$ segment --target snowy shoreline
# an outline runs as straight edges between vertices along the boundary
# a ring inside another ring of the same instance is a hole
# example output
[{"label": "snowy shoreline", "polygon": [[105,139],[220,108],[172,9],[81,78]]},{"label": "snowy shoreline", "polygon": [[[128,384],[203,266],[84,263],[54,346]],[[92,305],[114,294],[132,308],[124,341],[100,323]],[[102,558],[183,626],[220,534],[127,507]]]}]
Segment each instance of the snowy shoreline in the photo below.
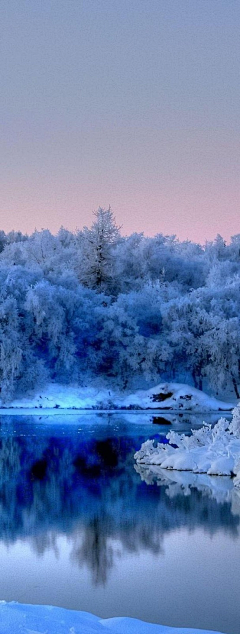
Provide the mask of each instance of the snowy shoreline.
[{"label": "snowy shoreline", "polygon": [[165,382],[146,390],[138,390],[134,393],[118,392],[111,389],[85,386],[66,386],[58,384],[49,384],[42,390],[21,398],[15,399],[8,403],[0,402],[0,413],[19,411],[39,410],[47,412],[61,411],[76,412],[89,412],[98,411],[107,413],[116,412],[155,412],[181,412],[201,414],[208,412],[230,412],[235,404],[219,400],[191,386],[184,384]]},{"label": "snowy shoreline", "polygon": [[[35,407],[0,407],[0,415],[18,414],[25,415],[25,413],[28,415],[46,415],[77,415],[78,413],[85,414],[109,414],[120,415],[125,413],[129,414],[140,415],[149,413],[149,415],[166,414],[166,409],[155,409],[149,408],[143,409],[125,408],[111,409],[89,408],[58,408],[54,407],[50,408],[44,408],[33,406]],[[184,410],[184,414],[197,415],[216,414],[216,410]],[[178,409],[167,410],[168,415],[175,414],[183,414],[182,410]],[[217,410],[224,414],[230,414],[232,409],[227,409],[225,410]]]},{"label": "snowy shoreline", "polygon": [[41,605],[22,604],[14,602],[8,603],[4,601],[0,601],[0,631],[6,634],[40,634],[40,632],[51,634],[86,634],[103,634],[109,632],[113,634],[222,634],[221,632],[191,628],[179,628],[166,626],[153,623],[148,623],[137,619],[126,617],[116,617],[105,619],[96,616],[90,613],[51,606]]}]

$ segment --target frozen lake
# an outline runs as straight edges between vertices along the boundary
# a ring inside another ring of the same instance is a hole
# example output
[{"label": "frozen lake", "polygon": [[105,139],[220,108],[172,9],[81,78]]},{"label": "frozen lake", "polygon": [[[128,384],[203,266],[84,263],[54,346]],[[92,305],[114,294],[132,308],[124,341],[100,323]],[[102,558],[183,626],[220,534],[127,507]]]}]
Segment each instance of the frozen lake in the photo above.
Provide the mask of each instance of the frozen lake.
[{"label": "frozen lake", "polygon": [[[230,634],[239,634],[240,614],[240,581],[239,572],[240,550],[240,500],[229,478],[198,478],[185,474],[150,473],[142,468],[139,473],[135,470],[133,456],[143,441],[160,433],[163,441],[170,427],[184,432],[202,423],[202,417],[141,414],[97,414],[45,417],[5,416],[1,418],[0,437],[0,558],[1,564],[0,599],[31,603],[51,604],[90,612],[106,617],[123,615],[168,625],[218,630]],[[205,414],[204,420],[217,420],[218,415],[209,419]]]}]

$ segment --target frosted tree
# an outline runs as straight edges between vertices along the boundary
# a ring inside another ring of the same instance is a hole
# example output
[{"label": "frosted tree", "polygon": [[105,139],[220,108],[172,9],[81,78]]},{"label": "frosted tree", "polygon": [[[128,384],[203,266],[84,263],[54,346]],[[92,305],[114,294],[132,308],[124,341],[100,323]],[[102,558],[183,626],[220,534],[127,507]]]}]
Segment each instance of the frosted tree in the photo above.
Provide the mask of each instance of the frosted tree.
[{"label": "frosted tree", "polygon": [[144,288],[144,292],[135,292],[119,295],[116,301],[102,309],[102,327],[98,334],[98,339],[100,346],[99,360],[100,360],[99,372],[104,372],[106,376],[115,377],[121,384],[125,389],[133,377],[142,377],[148,381],[157,381],[161,372],[165,371],[168,364],[171,360],[171,349],[165,338],[165,334],[162,328],[162,320],[160,308],[161,302],[161,293],[158,288],[147,284]]},{"label": "frosted tree", "polygon": [[205,367],[205,372],[211,385],[216,389],[222,388],[232,383],[236,397],[240,398],[239,390],[238,386],[240,377],[239,372],[240,346],[240,327],[239,318],[224,319],[223,317],[215,317],[211,314],[212,327],[207,330],[202,340],[202,345],[204,345],[207,352],[206,356],[209,360]]},{"label": "frosted tree", "polygon": [[115,277],[114,281],[117,292],[124,293],[134,290],[138,290],[142,288],[145,279],[146,281],[145,272],[145,267],[144,258],[142,257],[143,245],[145,240],[142,233],[134,233],[129,236],[121,240],[116,244],[114,252],[115,254]]},{"label": "frosted tree", "polygon": [[81,263],[79,273],[80,281],[86,285],[99,291],[106,290],[112,286],[114,261],[113,247],[117,244],[120,239],[120,227],[118,227],[110,207],[107,210],[100,208],[94,213],[95,219],[90,229],[84,226],[82,244]]},{"label": "frosted tree", "polygon": [[68,372],[70,368],[73,377],[76,361],[74,357],[75,348],[72,330],[68,322],[68,314],[71,309],[69,305],[74,292],[67,291],[60,286],[54,287],[46,281],[42,281],[33,288],[28,291],[25,305],[26,309],[34,319],[34,335],[38,354],[44,355],[52,368],[56,371],[60,365],[62,371]]},{"label": "frosted tree", "polygon": [[24,306],[26,297],[28,290],[38,280],[39,275],[29,271],[22,267],[17,266],[10,268],[0,268],[0,368],[1,396],[4,401],[9,400],[18,392],[23,392],[46,380],[47,376],[43,362],[35,356],[35,342],[33,338],[33,322],[26,311]]},{"label": "frosted tree", "polygon": [[9,297],[2,301],[0,305],[0,368],[1,390],[1,396],[4,402],[12,397],[14,390],[15,380],[19,374],[23,353],[18,325],[18,316],[17,303],[14,298]]},{"label": "frosted tree", "polygon": [[27,240],[21,242],[17,241],[6,245],[3,252],[0,255],[0,263],[7,265],[14,266],[23,265],[27,270],[42,271],[46,278],[53,273],[60,275],[65,272],[70,270],[74,271],[77,260],[77,249],[75,245],[74,235],[69,233],[72,239],[62,229],[57,236],[53,236],[50,231],[46,230],[39,231],[35,231]]},{"label": "frosted tree", "polygon": [[2,230],[0,230],[0,253],[2,252],[7,242],[6,235],[4,231]]}]

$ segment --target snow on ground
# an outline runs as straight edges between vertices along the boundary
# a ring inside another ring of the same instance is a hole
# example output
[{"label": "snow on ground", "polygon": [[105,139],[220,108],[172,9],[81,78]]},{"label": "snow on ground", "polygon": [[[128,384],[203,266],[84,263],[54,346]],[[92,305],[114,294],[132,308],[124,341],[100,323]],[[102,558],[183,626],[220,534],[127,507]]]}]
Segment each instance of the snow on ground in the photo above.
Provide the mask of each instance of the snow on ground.
[{"label": "snow on ground", "polygon": [[209,396],[203,392],[185,384],[171,383],[162,383],[148,390],[140,390],[135,393],[129,394],[117,392],[106,388],[71,386],[67,386],[51,383],[43,389],[28,396],[14,400],[10,403],[4,404],[0,402],[0,407],[8,407],[16,409],[20,408],[65,409],[100,409],[105,410],[122,409],[150,409],[179,410],[205,412],[210,411],[228,411],[233,408],[233,404],[218,400]]},{"label": "snow on ground", "polygon": [[235,486],[240,487],[240,404],[233,411],[233,419],[231,423],[222,417],[214,427],[205,423],[202,428],[196,430],[192,430],[192,435],[188,436],[171,431],[166,435],[170,443],[164,445],[158,442],[155,447],[155,441],[149,440],[143,443],[139,451],[135,453],[135,458],[138,464],[153,465],[158,465],[163,469],[171,469],[179,471],[191,471],[194,473],[207,473],[208,475],[227,476],[234,476],[233,483]]},{"label": "snow on ground", "polygon": [[98,389],[94,387],[85,387],[62,385],[54,383],[50,383],[43,389],[31,394],[28,396],[14,400],[10,403],[5,404],[5,406],[13,408],[38,408],[49,409],[53,408],[58,409],[97,409],[104,408],[108,409],[111,400],[112,392],[106,389]]},{"label": "snow on ground", "polygon": [[69,610],[57,607],[19,604],[14,602],[8,603],[2,601],[0,604],[0,634],[105,634],[150,634],[222,634],[220,633],[195,629],[173,628],[144,622],[134,619],[122,617],[107,619],[103,619],[88,613]]},{"label": "snow on ground", "polygon": [[189,385],[176,383],[162,383],[148,390],[142,390],[127,396],[123,401],[125,407],[134,406],[140,407],[144,409],[148,408],[152,409],[157,408],[161,409],[193,411],[205,412],[208,411],[224,411],[231,410],[234,405],[223,401],[220,401]]}]

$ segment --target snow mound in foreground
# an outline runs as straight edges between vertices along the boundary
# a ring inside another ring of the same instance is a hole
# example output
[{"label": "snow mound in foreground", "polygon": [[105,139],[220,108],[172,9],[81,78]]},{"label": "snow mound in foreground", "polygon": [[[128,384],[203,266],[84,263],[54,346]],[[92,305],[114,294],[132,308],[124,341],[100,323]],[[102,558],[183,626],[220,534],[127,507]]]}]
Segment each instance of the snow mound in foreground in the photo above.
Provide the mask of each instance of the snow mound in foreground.
[{"label": "snow mound in foreground", "polygon": [[195,629],[173,628],[144,622],[134,619],[122,617],[107,619],[101,619],[89,613],[75,611],[49,606],[28,605],[20,604],[14,602],[8,603],[2,601],[0,604],[0,634],[107,634],[107,632],[114,634],[222,634],[220,633]]},{"label": "snow mound in foreground", "polygon": [[196,410],[203,412],[212,410],[217,411],[225,411],[233,409],[233,404],[220,401],[189,385],[176,383],[162,383],[148,390],[140,390],[134,394],[130,394],[123,400],[122,404],[126,407],[133,406],[142,408],[179,410],[180,409],[189,411]]},{"label": "snow mound in foreground", "polygon": [[163,469],[173,469],[179,471],[191,471],[194,473],[207,473],[208,475],[235,476],[233,480],[234,485],[240,487],[240,404],[233,411],[233,419],[231,423],[222,417],[214,427],[209,424],[204,423],[202,428],[196,430],[192,430],[192,435],[188,436],[171,431],[167,435],[170,444],[164,444],[158,443],[155,447],[155,441],[149,440],[143,443],[139,451],[135,453],[135,458],[138,464],[153,465],[158,465]]},{"label": "snow mound in foreground", "polygon": [[69,409],[94,409],[98,410],[131,409],[158,409],[175,410],[198,411],[202,412],[211,411],[230,411],[235,406],[231,403],[227,403],[208,396],[203,392],[185,384],[171,383],[162,383],[148,390],[140,390],[135,393],[127,395],[107,388],[90,386],[62,385],[54,383],[50,383],[43,389],[37,393],[22,398],[16,399],[6,405],[11,408]]}]

